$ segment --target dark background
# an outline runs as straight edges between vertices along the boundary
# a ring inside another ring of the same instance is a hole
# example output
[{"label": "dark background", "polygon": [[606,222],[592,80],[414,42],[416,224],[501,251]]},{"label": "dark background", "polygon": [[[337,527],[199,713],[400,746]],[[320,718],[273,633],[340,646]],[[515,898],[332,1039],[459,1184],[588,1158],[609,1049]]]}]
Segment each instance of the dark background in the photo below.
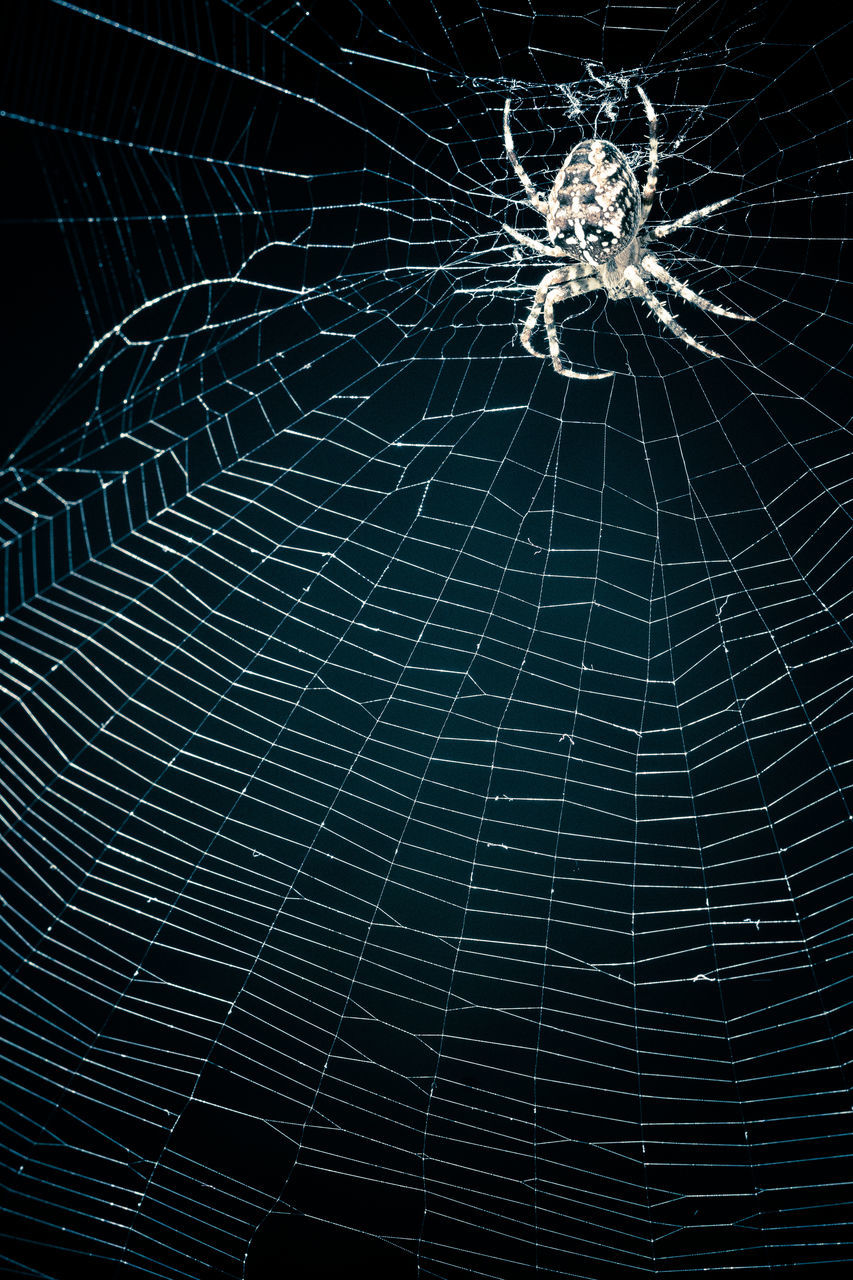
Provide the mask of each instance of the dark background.
[{"label": "dark background", "polygon": [[[532,1276],[846,1274],[850,1264],[849,927],[849,487],[848,27],[817,5],[430,6],[25,5],[4,9],[5,280],[4,781],[8,813],[5,985],[9,1024],[3,1265],[9,1275],[116,1277]],[[616,369],[612,383],[565,383],[517,345],[524,295],[455,292],[538,280],[540,265],[514,263],[499,230],[518,194],[499,137],[503,98],[513,95],[518,147],[537,176],[551,174],[567,149],[564,84],[576,84],[587,125],[620,69],[630,74],[611,136],[626,148],[644,146],[638,80],[659,107],[664,151],[662,217],[736,194],[730,212],[680,241],[685,279],[758,319],[751,327],[678,312],[724,359],[698,359],[633,303],[580,307],[562,333],[579,364]]]}]

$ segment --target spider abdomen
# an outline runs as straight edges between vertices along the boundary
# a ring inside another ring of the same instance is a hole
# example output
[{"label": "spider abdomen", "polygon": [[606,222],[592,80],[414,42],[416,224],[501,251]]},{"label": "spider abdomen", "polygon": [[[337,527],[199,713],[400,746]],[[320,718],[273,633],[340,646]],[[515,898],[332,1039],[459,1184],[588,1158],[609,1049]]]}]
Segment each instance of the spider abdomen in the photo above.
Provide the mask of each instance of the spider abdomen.
[{"label": "spider abdomen", "polygon": [[624,155],[615,145],[603,140],[587,140],[577,144],[569,154],[556,178],[548,200],[547,225],[551,240],[556,244],[578,246],[582,258],[591,263],[603,263],[623,250],[636,236],[640,224],[641,198],[637,180]]}]

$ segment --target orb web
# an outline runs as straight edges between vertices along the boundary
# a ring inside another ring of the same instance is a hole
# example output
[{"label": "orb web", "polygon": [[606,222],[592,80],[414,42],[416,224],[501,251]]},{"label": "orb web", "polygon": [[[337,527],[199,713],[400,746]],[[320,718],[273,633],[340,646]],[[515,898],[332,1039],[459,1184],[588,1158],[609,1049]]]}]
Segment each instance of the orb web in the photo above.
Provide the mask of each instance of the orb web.
[{"label": "orb web", "polygon": [[[5,909],[4,1270],[10,1274],[245,1278],[362,1264],[378,1276],[507,1277],[831,1270],[850,1260],[850,462],[845,292],[847,105],[834,57],[847,28],[799,26],[796,6],[598,5],[584,18],[443,4],[409,17],[354,5],[32,6],[11,39],[5,126],[37,141],[55,204],[24,220],[63,240],[77,285],[61,355],[72,372],[11,452],[2,476]],[[644,173],[648,133],[638,83],[657,110],[662,165],[654,223],[732,196],[724,211],[661,242],[664,265],[702,294],[756,318],[747,326],[672,304],[715,361],[679,344],[640,303],[577,297],[558,310],[562,351],[582,368],[616,370],[609,383],[567,383],[517,342],[543,263],[501,232],[504,221],[542,235],[502,147],[502,104],[511,95],[516,148],[541,191],[580,138],[606,137]]]}]

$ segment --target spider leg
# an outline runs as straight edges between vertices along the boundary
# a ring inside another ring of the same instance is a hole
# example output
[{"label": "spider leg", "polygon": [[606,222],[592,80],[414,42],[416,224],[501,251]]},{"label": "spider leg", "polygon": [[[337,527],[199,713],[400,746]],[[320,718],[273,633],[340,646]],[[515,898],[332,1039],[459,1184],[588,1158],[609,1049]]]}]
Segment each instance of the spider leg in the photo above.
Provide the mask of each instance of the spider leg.
[{"label": "spider leg", "polygon": [[572,269],[563,267],[547,273],[542,279],[536,290],[533,302],[520,336],[521,345],[531,354],[540,358],[545,358],[544,354],[537,352],[531,344],[531,337],[538,321],[548,292],[556,285],[566,280],[566,271]]},{"label": "spider leg", "polygon": [[646,254],[641,261],[641,266],[652,276],[685,300],[702,309],[731,319],[752,320],[753,318],[742,313],[738,313],[708,301],[703,296],[677,280],[667,271],[653,254]]},{"label": "spider leg", "polygon": [[543,216],[547,216],[547,202],[537,191],[521,165],[516,153],[510,129],[510,100],[506,99],[504,113],[504,137],[506,152],[515,172],[526,192],[530,202]]},{"label": "spider leg", "polygon": [[521,343],[530,354],[545,359],[544,354],[536,351],[531,344],[531,337],[549,292],[557,286],[563,284],[567,286],[566,296],[584,293],[601,286],[597,282],[588,284],[586,279],[592,272],[583,263],[558,268],[545,275],[537,288],[532,305],[520,337]]},{"label": "spider leg", "polygon": [[732,202],[735,197],[730,197],[713,203],[691,212],[672,222],[661,224],[653,228],[652,233],[656,238],[662,238],[672,233],[673,231],[701,220]]},{"label": "spider leg", "polygon": [[615,376],[612,371],[605,371],[592,374],[579,372],[570,367],[566,368],[561,361],[559,343],[554,316],[554,306],[565,298],[589,292],[602,287],[596,279],[585,279],[569,283],[562,287],[555,287],[550,290],[544,299],[544,323],[548,340],[550,357],[554,370],[565,377],[584,380],[598,380]]},{"label": "spider leg", "polygon": [[568,251],[547,242],[543,242],[516,230],[505,223],[502,229],[522,244],[535,250],[543,255],[563,258],[571,256]]},{"label": "spider leg", "polygon": [[657,117],[644,90],[638,84],[637,91],[644,104],[649,126],[649,161],[646,179],[642,192],[642,208],[640,225],[644,224],[648,217],[652,207],[658,178],[658,165],[659,161],[657,129]]},{"label": "spider leg", "polygon": [[654,295],[649,289],[636,267],[630,266],[625,269],[625,278],[632,286],[636,294],[642,299],[663,325],[684,342],[705,354],[717,358],[721,358],[718,353],[704,346],[691,336],[676,320],[672,314]]}]

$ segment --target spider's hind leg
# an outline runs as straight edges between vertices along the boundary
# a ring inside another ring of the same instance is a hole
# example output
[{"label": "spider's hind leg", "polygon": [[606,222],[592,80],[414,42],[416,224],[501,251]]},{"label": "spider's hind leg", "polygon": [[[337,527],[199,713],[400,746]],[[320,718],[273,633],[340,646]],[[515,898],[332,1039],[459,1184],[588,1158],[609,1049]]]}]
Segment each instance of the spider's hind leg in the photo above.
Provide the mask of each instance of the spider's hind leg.
[{"label": "spider's hind leg", "polygon": [[511,164],[528,197],[530,202],[543,216],[547,216],[547,201],[539,194],[523,168],[516,153],[510,128],[510,115],[511,101],[507,98],[504,109],[504,139],[506,151]]},{"label": "spider's hind leg", "polygon": [[637,91],[644,105],[649,127],[649,161],[646,179],[642,192],[642,202],[641,225],[646,221],[651,210],[657,185],[659,156],[658,147],[657,124],[657,116],[644,90],[638,84]]}]

